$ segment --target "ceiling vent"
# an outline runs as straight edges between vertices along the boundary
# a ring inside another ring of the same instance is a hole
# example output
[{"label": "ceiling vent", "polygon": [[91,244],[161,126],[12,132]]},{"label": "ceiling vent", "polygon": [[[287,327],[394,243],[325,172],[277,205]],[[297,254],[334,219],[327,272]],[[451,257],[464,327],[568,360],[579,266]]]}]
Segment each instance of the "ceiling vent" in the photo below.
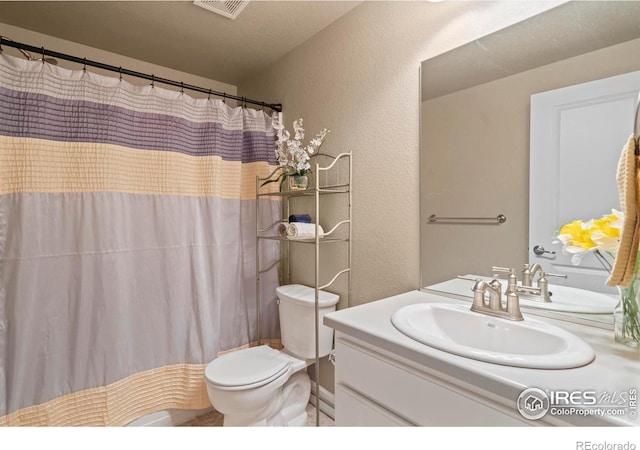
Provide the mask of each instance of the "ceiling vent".
[{"label": "ceiling vent", "polygon": [[235,19],[251,0],[237,0],[233,1],[213,0],[195,0],[194,4],[203,8],[231,19]]}]

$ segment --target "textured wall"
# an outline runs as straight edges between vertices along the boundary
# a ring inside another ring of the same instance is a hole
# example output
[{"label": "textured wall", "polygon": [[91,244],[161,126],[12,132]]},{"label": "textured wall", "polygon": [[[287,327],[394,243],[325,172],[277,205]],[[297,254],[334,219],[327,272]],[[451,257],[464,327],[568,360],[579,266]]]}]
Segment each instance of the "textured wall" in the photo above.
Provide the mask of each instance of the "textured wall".
[{"label": "textured wall", "polygon": [[[239,94],[283,103],[285,124],[290,131],[292,121],[303,116],[308,137],[324,127],[332,129],[321,151],[333,154],[351,150],[354,154],[353,213],[353,289],[349,307],[419,288],[420,283],[419,138],[420,81],[419,68],[422,61],[548,9],[560,2],[399,2],[377,1],[364,3],[295,49],[267,70],[238,83]],[[292,282],[313,284],[313,253],[309,247],[298,247],[292,249]],[[346,252],[336,244],[322,247],[320,285],[345,266]],[[345,216],[344,201],[324,197],[320,225],[330,227]],[[333,391],[333,369],[324,361],[321,367],[321,384]],[[340,308],[345,308],[346,278],[327,289],[342,295]],[[297,205],[295,212],[312,212],[310,202]]]},{"label": "textured wall", "polygon": [[[289,130],[294,119],[303,116],[308,135],[326,126],[332,130],[321,150],[334,154],[348,150],[354,151],[354,237],[352,306],[419,288],[419,68],[421,61],[523,19],[550,7],[550,2],[442,2],[379,2],[364,3],[295,49],[267,70],[239,83],[239,94],[283,102],[285,122]],[[296,252],[292,272],[296,282],[313,283],[311,252]],[[334,256],[324,260],[322,282],[345,264],[339,249]],[[327,213],[319,223],[332,225],[344,211],[337,201],[326,206]],[[342,294],[345,287],[339,284],[335,290]]]}]

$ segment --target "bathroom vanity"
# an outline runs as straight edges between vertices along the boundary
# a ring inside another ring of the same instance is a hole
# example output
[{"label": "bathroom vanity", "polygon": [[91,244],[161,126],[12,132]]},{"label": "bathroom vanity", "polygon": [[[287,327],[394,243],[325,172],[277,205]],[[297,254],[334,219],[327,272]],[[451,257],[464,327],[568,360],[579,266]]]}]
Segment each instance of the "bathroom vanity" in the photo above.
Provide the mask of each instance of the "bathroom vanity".
[{"label": "bathroom vanity", "polygon": [[[624,415],[546,415],[538,420],[529,420],[521,415],[516,406],[519,395],[527,388],[538,388],[548,393],[554,391],[595,391],[598,395],[623,396],[627,399],[640,385],[640,352],[614,342],[611,331],[547,318],[528,318],[560,327],[587,342],[595,352],[595,359],[590,364],[568,369],[542,369],[515,367],[481,361],[446,352],[416,341],[397,330],[391,322],[392,315],[404,306],[421,303],[433,303],[469,306],[469,302],[420,291],[411,292],[327,314],[323,322],[336,330],[335,423],[339,426],[510,426],[570,425],[593,426],[639,425],[637,410],[630,404]],[[530,314],[523,312],[526,321]]]}]

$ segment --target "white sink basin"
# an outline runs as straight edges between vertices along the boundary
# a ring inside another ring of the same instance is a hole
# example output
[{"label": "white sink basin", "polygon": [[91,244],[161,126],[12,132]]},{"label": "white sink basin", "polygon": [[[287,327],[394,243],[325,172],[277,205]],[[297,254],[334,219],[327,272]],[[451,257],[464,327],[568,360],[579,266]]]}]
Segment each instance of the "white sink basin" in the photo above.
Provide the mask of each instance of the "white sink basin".
[{"label": "white sink basin", "polygon": [[470,311],[467,306],[439,303],[420,303],[406,306],[399,309],[392,315],[391,322],[403,334],[421,343],[440,350],[469,358],[497,364],[527,368],[552,369],[564,369],[582,366],[591,362],[595,356],[593,349],[583,340],[561,328],[533,319],[526,318],[522,321],[512,321]]}]

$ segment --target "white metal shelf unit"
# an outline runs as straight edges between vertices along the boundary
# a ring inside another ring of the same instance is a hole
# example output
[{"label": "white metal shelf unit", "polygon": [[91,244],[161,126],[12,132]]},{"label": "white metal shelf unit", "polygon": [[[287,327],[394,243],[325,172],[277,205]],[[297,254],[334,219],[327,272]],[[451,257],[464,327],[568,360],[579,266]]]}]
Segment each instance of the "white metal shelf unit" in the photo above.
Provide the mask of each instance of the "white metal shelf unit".
[{"label": "white metal shelf unit", "polygon": [[[319,154],[312,156],[313,169],[309,188],[305,190],[287,190],[279,192],[260,192],[261,185],[266,181],[276,179],[280,172],[278,168],[266,178],[256,177],[256,321],[256,342],[260,343],[260,274],[272,269],[273,265],[267,268],[260,268],[259,245],[261,239],[282,241],[285,247],[281,261],[285,281],[290,282],[290,256],[289,247],[291,243],[313,245],[314,251],[315,324],[315,392],[316,426],[319,426],[320,412],[320,401],[318,396],[320,391],[319,322],[319,292],[333,285],[341,275],[347,275],[347,291],[344,305],[348,308],[352,287],[351,267],[352,261],[352,184],[353,176],[351,151],[337,155]],[[286,222],[291,212],[291,201],[296,198],[312,197],[314,201],[315,222],[319,224],[321,215],[320,197],[329,194],[344,194],[348,197],[347,210],[348,218],[338,222],[321,237],[318,233],[318,227],[313,239],[303,240],[293,240],[269,234],[279,223]],[[329,282],[320,284],[320,247],[324,244],[343,242],[347,244],[347,264],[345,268],[337,272]],[[261,197],[283,197],[283,219],[261,230],[259,222]],[[342,237],[330,237],[342,232]]]}]

